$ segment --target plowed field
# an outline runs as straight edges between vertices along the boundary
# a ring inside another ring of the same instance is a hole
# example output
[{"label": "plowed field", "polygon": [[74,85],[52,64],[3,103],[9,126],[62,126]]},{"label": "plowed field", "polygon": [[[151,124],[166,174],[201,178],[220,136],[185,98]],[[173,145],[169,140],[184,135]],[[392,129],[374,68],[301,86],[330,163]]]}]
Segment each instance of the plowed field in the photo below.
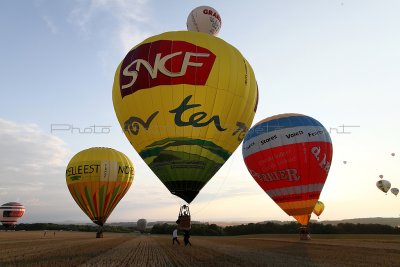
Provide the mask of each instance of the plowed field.
[{"label": "plowed field", "polygon": [[185,247],[180,236],[181,245],[172,245],[172,236],[104,233],[104,239],[95,239],[95,233],[67,232],[47,232],[45,237],[43,232],[31,231],[33,232],[0,232],[0,266],[131,266],[260,266],[400,266],[400,236],[386,235],[313,235],[311,241],[300,241],[296,235],[257,235],[234,237],[202,237],[192,236],[191,240],[192,246]]}]

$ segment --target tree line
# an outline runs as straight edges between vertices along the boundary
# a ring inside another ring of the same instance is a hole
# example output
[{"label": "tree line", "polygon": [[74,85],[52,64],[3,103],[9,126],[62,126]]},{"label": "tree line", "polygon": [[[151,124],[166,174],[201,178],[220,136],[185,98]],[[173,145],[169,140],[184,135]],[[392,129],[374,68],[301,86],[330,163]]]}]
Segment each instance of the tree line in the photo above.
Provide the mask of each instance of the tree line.
[{"label": "tree line", "polygon": [[[272,222],[264,223],[253,223],[222,227],[215,224],[192,224],[191,235],[206,236],[231,236],[238,235],[261,234],[295,234],[299,233],[299,224],[295,222],[281,224]],[[366,224],[340,223],[336,225],[316,223],[310,223],[308,229],[311,234],[400,234],[400,227],[393,227],[389,225],[377,224]],[[60,231],[58,230],[69,231],[73,231],[96,232],[99,228],[98,226],[86,224],[81,225],[71,224],[66,225],[62,224],[44,223],[34,223],[30,224],[17,224],[14,229],[15,231],[27,230],[25,231],[39,230]],[[145,233],[156,234],[172,234],[172,232],[177,226],[173,224],[162,223],[153,225],[153,227],[146,230]],[[108,225],[103,226],[103,232],[112,232],[127,233],[139,230],[135,227]],[[0,230],[5,230],[4,226],[0,226]]]},{"label": "tree line", "polygon": [[[46,231],[44,230],[53,231],[72,231],[93,232],[97,232],[100,226],[85,224],[65,224],[43,223],[38,223],[26,224],[20,223],[22,224],[17,224],[14,228],[10,228],[9,230],[22,231],[20,230],[30,231],[41,230]],[[119,226],[103,225],[103,232],[113,232],[126,233],[135,231],[137,227],[125,227]],[[5,230],[4,226],[0,226],[0,230]]]},{"label": "tree line", "polygon": [[[222,236],[244,235],[255,234],[295,234],[299,233],[300,224],[293,222],[283,224],[268,222],[266,223],[253,223],[222,227],[215,224],[192,224],[191,235]],[[389,225],[375,224],[363,224],[341,223],[337,225],[316,223],[310,223],[308,229],[311,234],[400,234],[400,227],[393,227]],[[169,224],[155,224],[151,230],[151,234],[170,234],[176,226]]]}]

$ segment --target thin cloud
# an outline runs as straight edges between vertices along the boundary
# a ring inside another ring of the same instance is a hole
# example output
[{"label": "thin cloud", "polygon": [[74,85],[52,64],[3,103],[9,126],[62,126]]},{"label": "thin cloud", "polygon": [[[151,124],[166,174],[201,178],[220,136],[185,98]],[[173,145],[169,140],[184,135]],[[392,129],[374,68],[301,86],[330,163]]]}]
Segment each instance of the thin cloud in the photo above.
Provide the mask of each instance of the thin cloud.
[{"label": "thin cloud", "polygon": [[58,34],[59,30],[58,29],[55,25],[53,21],[47,16],[42,16],[42,18],[46,25],[50,30],[53,34]]},{"label": "thin cloud", "polygon": [[69,21],[72,23],[77,25],[86,36],[91,36],[96,27],[99,32],[99,23],[106,21],[108,22],[110,40],[118,40],[117,43],[118,49],[122,48],[124,52],[129,51],[133,44],[140,42],[145,38],[151,35],[151,32],[143,29],[148,28],[148,24],[151,20],[151,11],[148,0],[92,0],[90,1],[77,1],[75,7],[71,12],[69,16]]},{"label": "thin cloud", "polygon": [[[44,132],[37,124],[22,124],[0,118],[0,149],[2,152],[0,155],[0,182],[1,186],[0,191],[1,200],[4,202],[13,201],[19,201],[25,205],[31,212],[23,220],[38,220],[37,216],[36,207],[41,203],[56,209],[64,206],[69,201],[65,201],[69,194],[66,188],[64,174],[66,165],[71,155],[63,140],[57,137]],[[48,214],[50,218],[53,216]]]},{"label": "thin cloud", "polygon": [[70,153],[65,147],[64,141],[56,136],[45,133],[36,124],[18,124],[14,122],[5,120],[0,118],[0,127],[2,130],[0,133],[0,146],[2,153],[0,155],[0,162],[3,167],[0,172],[14,172],[27,171],[27,170],[40,173],[47,172],[52,172],[55,168],[63,166],[67,157]]}]

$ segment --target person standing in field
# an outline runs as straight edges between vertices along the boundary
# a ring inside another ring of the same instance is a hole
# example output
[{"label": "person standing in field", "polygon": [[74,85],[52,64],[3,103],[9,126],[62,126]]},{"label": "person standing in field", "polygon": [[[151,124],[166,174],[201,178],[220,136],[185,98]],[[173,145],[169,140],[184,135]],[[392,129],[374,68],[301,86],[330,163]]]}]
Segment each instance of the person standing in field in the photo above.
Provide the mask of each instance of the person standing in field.
[{"label": "person standing in field", "polygon": [[180,243],[178,239],[178,237],[177,228],[175,228],[173,232],[173,237],[172,242],[174,246],[176,240],[177,244],[178,243],[179,246],[180,244]]},{"label": "person standing in field", "polygon": [[192,246],[192,245],[189,240],[190,239],[190,235],[188,230],[185,230],[184,233],[184,242],[186,247],[189,243],[190,246]]}]

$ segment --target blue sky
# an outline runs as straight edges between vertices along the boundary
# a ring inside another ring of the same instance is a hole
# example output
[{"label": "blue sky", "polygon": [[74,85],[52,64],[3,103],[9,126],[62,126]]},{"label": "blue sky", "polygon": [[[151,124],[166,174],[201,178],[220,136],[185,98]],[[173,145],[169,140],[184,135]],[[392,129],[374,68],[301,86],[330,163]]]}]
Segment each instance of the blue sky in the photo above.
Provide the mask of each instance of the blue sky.
[{"label": "blue sky", "polygon": [[[396,187],[400,187],[400,174],[396,167],[400,165],[399,137],[400,41],[399,1],[334,0],[278,1],[180,1],[123,0],[61,1],[40,0],[32,1],[9,1],[0,2],[0,34],[1,38],[0,61],[1,98],[0,115],[0,202],[19,201],[26,205],[27,211],[21,222],[58,221],[70,220],[89,221],[74,202],[67,189],[64,174],[67,163],[74,154],[83,149],[94,146],[108,146],[123,152],[130,157],[137,169],[133,186],[111,215],[108,221],[126,221],[141,218],[174,220],[181,201],[169,193],[132,148],[119,128],[111,100],[111,91],[115,69],[129,49],[150,36],[167,31],[186,30],[186,17],[192,9],[201,5],[210,5],[221,13],[222,25],[219,37],[238,48],[253,66],[260,91],[260,101],[254,122],[276,114],[290,112],[302,113],[316,118],[331,132],[334,148],[333,164],[320,199],[327,205],[321,219],[339,219],[359,217],[397,217],[400,213],[400,197],[382,193],[374,186],[381,173]],[[258,186],[246,170],[239,147],[225,165],[206,186],[191,205],[193,220],[291,220]],[[95,126],[108,128],[107,134],[79,134],[79,130]],[[57,124],[76,129],[72,131],[50,131]],[[395,158],[389,155],[397,152]]]}]

